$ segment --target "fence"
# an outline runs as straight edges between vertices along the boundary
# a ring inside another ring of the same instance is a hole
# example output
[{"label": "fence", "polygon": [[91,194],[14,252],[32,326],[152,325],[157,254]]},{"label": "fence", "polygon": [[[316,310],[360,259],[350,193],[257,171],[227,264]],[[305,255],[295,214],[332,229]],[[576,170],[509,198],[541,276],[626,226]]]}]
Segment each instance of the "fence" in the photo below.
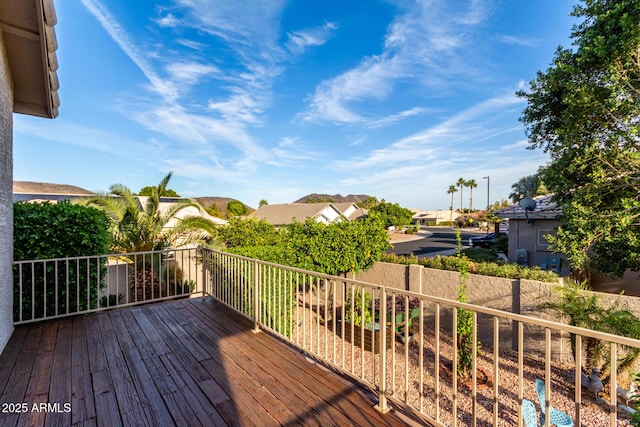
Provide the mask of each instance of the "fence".
[{"label": "fence", "polygon": [[39,260],[17,261],[13,263],[14,283],[14,323],[18,324],[76,314],[92,312],[116,307],[187,296],[194,292],[203,292],[202,266],[198,262],[200,249],[177,249],[179,250],[147,252]]},{"label": "fence", "polygon": [[[616,425],[619,418],[627,415],[619,411],[614,384],[618,381],[618,361],[640,348],[640,341],[432,296],[283,266],[217,251],[203,251],[206,279],[205,292],[252,320],[256,331],[264,329],[293,344],[324,363],[358,380],[376,393],[380,411],[389,410],[389,402],[415,412],[434,425],[522,425],[522,398],[536,401],[535,379],[542,379],[545,385],[544,411],[549,414],[551,407],[568,413],[577,425]],[[584,405],[599,399],[584,387],[584,377],[570,373],[582,371],[584,356],[594,342],[605,343],[608,352],[602,365],[603,395],[607,396],[605,405]],[[571,366],[552,361],[552,342],[560,337],[571,338],[575,358]],[[525,342],[532,335],[544,337],[543,357],[528,353]],[[517,335],[516,350],[501,348],[499,342],[507,324],[510,342],[513,329]]]}]

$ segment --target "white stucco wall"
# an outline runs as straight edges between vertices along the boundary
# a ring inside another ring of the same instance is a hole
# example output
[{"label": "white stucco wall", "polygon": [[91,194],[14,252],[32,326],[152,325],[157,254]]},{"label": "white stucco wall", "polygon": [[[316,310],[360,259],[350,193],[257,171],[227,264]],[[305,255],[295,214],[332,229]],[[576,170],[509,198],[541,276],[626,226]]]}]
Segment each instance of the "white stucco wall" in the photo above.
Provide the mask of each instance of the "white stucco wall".
[{"label": "white stucco wall", "polygon": [[1,31],[0,34],[0,352],[4,348],[13,330],[13,287],[12,272],[13,250],[13,206],[12,202],[13,178],[12,139],[13,115],[13,94],[7,58]]}]

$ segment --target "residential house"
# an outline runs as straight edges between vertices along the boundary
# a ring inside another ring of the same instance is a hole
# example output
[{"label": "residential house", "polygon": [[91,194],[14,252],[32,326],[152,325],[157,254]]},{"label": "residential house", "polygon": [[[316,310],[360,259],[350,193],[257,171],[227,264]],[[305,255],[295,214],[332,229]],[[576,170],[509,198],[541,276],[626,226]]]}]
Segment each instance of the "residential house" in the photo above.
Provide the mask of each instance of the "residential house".
[{"label": "residential house", "polygon": [[49,201],[53,202],[58,201],[67,200],[96,195],[92,192],[72,185],[68,185],[22,181],[13,181],[13,202],[45,201]]},{"label": "residential house", "polygon": [[443,223],[443,222],[456,221],[460,215],[457,211],[445,210],[435,210],[425,211],[416,209],[411,211],[415,212],[414,213],[413,217],[413,222],[422,225],[434,224],[437,225]]},{"label": "residential house", "polygon": [[0,1],[0,350],[4,348],[13,330],[13,277],[12,273],[13,247],[13,112],[47,118],[55,118],[58,114],[59,100],[57,91],[59,85],[56,72],[58,67],[56,55],[57,45],[54,29],[57,20],[52,0],[33,0],[29,1]]},{"label": "residential house", "polygon": [[290,204],[282,204],[264,205],[247,216],[249,218],[267,221],[277,227],[290,224],[295,221],[302,222],[309,218],[314,218],[317,222],[327,224],[341,221],[343,217],[342,212],[332,203],[294,203]]},{"label": "residential house", "polygon": [[355,204],[356,203],[350,202],[338,202],[333,204],[342,214],[345,218],[351,221],[354,220],[365,217],[368,213],[368,210],[360,207]]},{"label": "residential house", "polygon": [[564,255],[550,251],[547,236],[555,234],[562,223],[558,218],[563,210],[548,195],[535,197],[536,207],[531,210],[525,210],[518,203],[494,212],[497,217],[510,220],[508,233],[509,239],[507,256],[509,261],[516,262],[522,265],[535,266],[556,271],[563,275],[567,275],[570,271]]}]

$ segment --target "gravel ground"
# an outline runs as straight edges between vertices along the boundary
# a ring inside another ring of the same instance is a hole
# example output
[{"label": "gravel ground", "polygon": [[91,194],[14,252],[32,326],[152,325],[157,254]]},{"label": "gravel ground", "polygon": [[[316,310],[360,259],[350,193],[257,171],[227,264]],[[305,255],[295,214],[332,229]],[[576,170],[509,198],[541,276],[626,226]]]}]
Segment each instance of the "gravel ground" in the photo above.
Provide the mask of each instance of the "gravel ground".
[{"label": "gravel ground", "polygon": [[[419,334],[417,324],[412,327],[416,339],[407,347],[396,339],[387,357],[387,388],[392,392],[394,397],[416,408],[422,408],[424,414],[435,419],[438,411],[440,422],[446,425],[453,425],[453,393],[451,376],[444,366],[451,363],[452,347],[450,338],[441,334],[440,345],[439,398],[436,398],[434,329],[425,325],[422,346],[417,338]],[[374,386],[378,383],[377,361],[380,357],[342,340],[339,336],[323,326],[309,309],[300,308],[298,312],[298,343],[308,350],[319,354],[348,372],[365,379],[368,384]],[[499,356],[498,399],[493,398],[493,348],[483,345],[478,367],[490,375],[491,386],[478,386],[476,412],[477,426],[493,426],[494,401],[498,401],[498,426],[512,426],[518,424],[518,382],[517,353],[510,350],[501,350]],[[564,377],[570,367],[553,365],[551,373],[551,405],[575,418],[574,387],[565,381]],[[608,426],[610,418],[607,402],[609,398],[608,386],[600,393],[603,400],[596,404],[593,394],[585,389],[582,394],[581,426]],[[539,413],[540,408],[534,386],[535,378],[544,379],[544,361],[532,358],[524,358],[523,397],[534,402]],[[465,426],[472,425],[472,393],[470,384],[458,380],[456,405],[458,425]],[[628,413],[618,409],[618,426],[630,425]],[[422,394],[420,390],[420,348],[423,352],[422,383]]]}]

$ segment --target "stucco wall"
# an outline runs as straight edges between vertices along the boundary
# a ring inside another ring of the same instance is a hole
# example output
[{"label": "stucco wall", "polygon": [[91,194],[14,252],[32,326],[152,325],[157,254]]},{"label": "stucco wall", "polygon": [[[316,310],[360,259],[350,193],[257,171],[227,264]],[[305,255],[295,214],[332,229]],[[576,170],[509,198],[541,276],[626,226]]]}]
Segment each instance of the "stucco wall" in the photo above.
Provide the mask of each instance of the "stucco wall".
[{"label": "stucco wall", "polygon": [[[466,279],[468,303],[542,319],[557,321],[561,320],[551,311],[539,308],[541,304],[552,298],[554,284],[528,280],[516,280],[470,274]],[[380,262],[370,269],[355,276],[358,280],[416,292],[432,296],[455,300],[460,280],[460,273],[424,268],[418,265],[407,266]],[[534,357],[544,357],[544,329],[537,327],[525,327],[525,338],[524,342],[525,354]],[[616,301],[640,317],[640,299],[636,297],[623,296],[611,294],[597,293],[601,296],[603,306],[609,306]],[[505,348],[517,349],[517,326],[508,320],[500,319],[500,345]],[[554,336],[552,338],[552,359],[568,361],[572,359],[568,336]],[[486,343],[493,343],[492,319],[480,314],[478,318],[480,341]],[[450,310],[443,309],[440,323],[446,328],[451,328]]]},{"label": "stucco wall", "polygon": [[546,258],[558,258],[562,259],[562,264],[561,275],[566,276],[570,271],[565,255],[550,252],[545,240],[540,237],[541,234],[553,233],[562,224],[559,220],[551,219],[534,219],[529,223],[527,220],[509,219],[509,234],[508,259],[513,262],[517,262],[517,250],[522,249],[526,250],[528,255],[528,266],[542,266]]},{"label": "stucco wall", "polygon": [[13,251],[13,214],[12,193],[13,187],[12,129],[13,97],[7,58],[1,31],[0,33],[0,352],[4,348],[13,330],[13,289],[12,269]]}]

